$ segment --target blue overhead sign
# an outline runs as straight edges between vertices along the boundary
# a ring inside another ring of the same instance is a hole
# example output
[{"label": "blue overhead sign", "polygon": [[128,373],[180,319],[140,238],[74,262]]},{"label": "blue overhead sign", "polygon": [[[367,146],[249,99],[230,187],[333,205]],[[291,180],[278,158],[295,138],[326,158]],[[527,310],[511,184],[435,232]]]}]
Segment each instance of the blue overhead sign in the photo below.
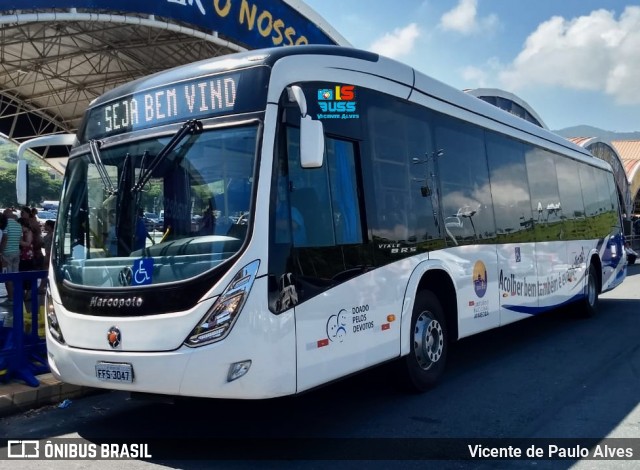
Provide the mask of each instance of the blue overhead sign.
[{"label": "blue overhead sign", "polygon": [[211,32],[215,31],[226,36],[233,42],[242,44],[251,49],[289,45],[312,44],[337,44],[332,38],[315,24],[282,0],[100,0],[4,0],[0,9],[5,10],[17,9],[25,11],[31,9],[74,8],[80,9],[118,11],[154,15],[184,22]]}]

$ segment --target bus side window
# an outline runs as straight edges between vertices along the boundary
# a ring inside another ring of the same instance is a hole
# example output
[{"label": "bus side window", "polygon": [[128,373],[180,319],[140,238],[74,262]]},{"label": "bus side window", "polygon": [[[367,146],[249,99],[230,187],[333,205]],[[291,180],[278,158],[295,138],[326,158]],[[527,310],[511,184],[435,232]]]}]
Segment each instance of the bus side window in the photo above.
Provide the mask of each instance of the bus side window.
[{"label": "bus side window", "polygon": [[350,142],[329,138],[327,138],[327,160],[332,208],[332,219],[335,235],[335,243],[338,245],[362,243],[362,231],[357,192],[354,145]]},{"label": "bus side window", "polygon": [[294,247],[324,247],[358,243],[362,243],[362,227],[357,192],[354,143],[332,138],[326,138],[326,155],[325,164],[319,169],[301,169],[299,162],[299,147],[294,143],[299,142],[299,130],[294,128],[289,128],[289,176],[291,183],[290,195],[292,223],[294,230],[298,224],[296,217],[301,218],[306,234],[305,238],[293,236]]},{"label": "bus side window", "polygon": [[321,205],[315,190],[312,188],[304,187],[306,188],[294,188],[291,194],[291,217],[293,236],[293,242],[294,246],[318,246],[322,245],[322,240],[326,227],[326,217],[324,217],[324,211],[320,209]]},{"label": "bus side window", "polygon": [[469,123],[454,120],[444,116],[437,117],[435,128],[436,148],[444,149],[444,155],[438,160],[439,165],[442,193],[442,209],[445,220],[445,228],[450,238],[454,236],[455,240],[447,239],[455,244],[472,244],[489,242],[495,238],[495,227],[491,194],[489,188],[489,174],[483,132],[480,128]]}]

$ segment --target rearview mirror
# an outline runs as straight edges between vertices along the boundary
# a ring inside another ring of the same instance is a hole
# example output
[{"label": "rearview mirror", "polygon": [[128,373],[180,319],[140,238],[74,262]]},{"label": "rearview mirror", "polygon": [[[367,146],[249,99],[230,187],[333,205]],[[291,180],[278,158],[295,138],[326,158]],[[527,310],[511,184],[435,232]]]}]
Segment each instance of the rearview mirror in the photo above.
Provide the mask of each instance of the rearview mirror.
[{"label": "rearview mirror", "polygon": [[293,85],[288,88],[290,100],[296,102],[301,112],[300,133],[300,161],[302,168],[318,168],[323,165],[324,149],[324,135],[322,121],[314,120],[307,113],[307,102],[303,90],[298,85]]},{"label": "rearview mirror", "polygon": [[301,118],[300,135],[300,160],[302,168],[318,168],[323,165],[324,147],[324,135],[322,121],[313,120],[308,115]]},{"label": "rearview mirror", "polygon": [[37,137],[26,141],[18,145],[17,153],[18,163],[17,161],[16,184],[16,198],[19,205],[28,205],[28,182],[29,178],[27,161],[23,159],[23,155],[26,150],[34,147],[63,146],[70,146],[75,144],[76,140],[75,134],[55,134]]}]

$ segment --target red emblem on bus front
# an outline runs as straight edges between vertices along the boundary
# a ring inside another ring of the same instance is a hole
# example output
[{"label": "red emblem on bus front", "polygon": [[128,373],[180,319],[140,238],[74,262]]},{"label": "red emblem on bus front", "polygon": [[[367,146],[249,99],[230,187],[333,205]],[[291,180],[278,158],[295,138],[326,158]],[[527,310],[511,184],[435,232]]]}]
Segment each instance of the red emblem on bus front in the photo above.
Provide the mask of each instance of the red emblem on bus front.
[{"label": "red emblem on bus front", "polygon": [[120,331],[117,327],[113,326],[109,329],[107,336],[107,338],[109,345],[113,348],[115,348],[120,344],[121,340],[121,333]]}]

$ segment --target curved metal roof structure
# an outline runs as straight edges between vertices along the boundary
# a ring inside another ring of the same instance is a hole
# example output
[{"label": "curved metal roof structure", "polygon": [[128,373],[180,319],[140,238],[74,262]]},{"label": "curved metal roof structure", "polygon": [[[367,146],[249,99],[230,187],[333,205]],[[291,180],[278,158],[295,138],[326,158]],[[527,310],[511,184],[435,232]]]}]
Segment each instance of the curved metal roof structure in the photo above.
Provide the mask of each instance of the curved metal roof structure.
[{"label": "curved metal roof structure", "polygon": [[586,149],[596,157],[607,162],[611,165],[618,190],[621,205],[625,214],[630,215],[633,211],[633,199],[635,191],[632,198],[632,187],[630,184],[631,179],[627,175],[626,169],[622,159],[614,147],[601,139],[596,137],[574,137],[569,140]]},{"label": "curved metal roof structure", "polygon": [[626,141],[612,141],[611,144],[620,156],[629,182],[631,195],[634,206],[633,210],[630,214],[638,214],[640,206],[640,140],[630,140]]},{"label": "curved metal roof structure", "polygon": [[504,110],[521,118],[538,126],[548,130],[548,128],[541,118],[531,106],[519,97],[509,92],[500,89],[490,88],[466,89],[465,92]]},{"label": "curved metal roof structure", "polygon": [[[34,137],[57,133],[75,132],[89,102],[113,87],[159,71],[199,60],[243,50],[284,45],[317,44],[349,45],[347,41],[301,0],[5,0],[0,7],[0,133],[19,143]],[[58,150],[53,147],[42,151],[42,157],[55,157]]]}]

